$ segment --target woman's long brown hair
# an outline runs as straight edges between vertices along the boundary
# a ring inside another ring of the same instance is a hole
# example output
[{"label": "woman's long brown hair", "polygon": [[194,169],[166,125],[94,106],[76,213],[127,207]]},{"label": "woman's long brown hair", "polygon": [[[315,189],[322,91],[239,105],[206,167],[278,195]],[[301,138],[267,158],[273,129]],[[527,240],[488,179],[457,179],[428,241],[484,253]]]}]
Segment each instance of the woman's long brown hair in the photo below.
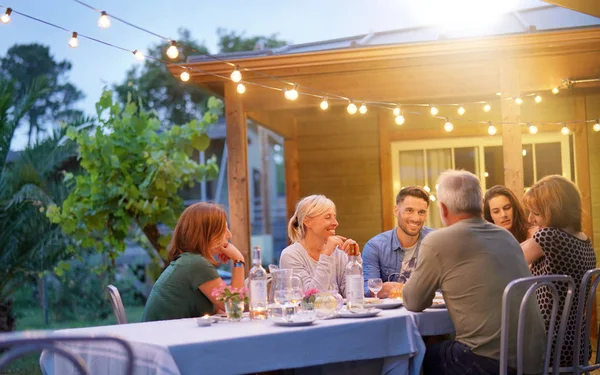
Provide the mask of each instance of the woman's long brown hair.
[{"label": "woman's long brown hair", "polygon": [[200,202],[192,205],[185,209],[177,222],[169,248],[169,261],[173,261],[178,255],[187,252],[199,254],[203,256],[213,264],[218,264],[209,251],[223,236],[227,228],[226,213],[222,206],[214,203],[204,202]]},{"label": "woman's long brown hair", "polygon": [[510,202],[513,209],[513,224],[510,231],[517,240],[520,243],[526,240],[527,238],[530,225],[527,221],[526,215],[522,205],[518,199],[512,191],[504,186],[500,185],[495,185],[487,191],[484,197],[484,218],[493,224],[494,222],[491,216],[489,201],[493,198],[499,195],[504,195]]}]

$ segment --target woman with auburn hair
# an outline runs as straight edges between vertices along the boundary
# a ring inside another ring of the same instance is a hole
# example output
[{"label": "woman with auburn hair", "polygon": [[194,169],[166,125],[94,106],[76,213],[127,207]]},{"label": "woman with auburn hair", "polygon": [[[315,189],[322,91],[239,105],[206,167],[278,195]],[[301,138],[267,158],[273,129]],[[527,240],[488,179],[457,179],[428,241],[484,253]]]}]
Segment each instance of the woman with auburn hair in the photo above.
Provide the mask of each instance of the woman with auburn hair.
[{"label": "woman with auburn hair", "polygon": [[[585,272],[596,267],[596,257],[590,239],[582,232],[581,215],[582,208],[580,192],[574,183],[559,175],[552,175],[543,178],[524,194],[524,206],[530,211],[529,218],[530,223],[540,228],[531,239],[521,244],[526,261],[530,264],[531,271],[534,276],[547,275],[567,275],[573,277],[576,287],[580,285]],[[581,348],[591,343],[583,343],[586,328],[582,329],[582,337],[575,337],[577,303],[571,305],[560,361],[560,367],[573,366],[573,356],[572,349],[576,340],[580,340]],[[548,287],[542,286],[537,294],[539,305],[548,330],[552,307],[552,295]],[[557,285],[560,301],[560,306],[564,304],[567,292],[566,285]],[[574,290],[573,302],[578,300],[578,287]],[[583,359],[583,350],[578,363],[583,363],[587,359]]]},{"label": "woman with auburn hair", "polygon": [[506,229],[521,243],[533,236],[533,235],[538,228],[529,224],[523,208],[514,193],[509,189],[501,185],[496,185],[488,189],[484,197],[484,218],[488,221]]},{"label": "woman with auburn hair", "polygon": [[295,274],[301,279],[305,291],[314,288],[320,291],[335,291],[343,296],[345,295],[345,268],[348,262],[347,252],[351,249],[359,250],[358,244],[353,240],[335,234],[338,225],[335,205],[331,200],[322,195],[312,195],[304,198],[298,202],[295,212],[288,224],[288,235],[292,244],[283,250],[280,259],[280,268],[287,269],[293,269]]},{"label": "woman with auburn hair", "polygon": [[213,203],[201,202],[192,205],[185,209],[177,222],[169,248],[169,257],[170,263],[160,276],[154,285],[146,304],[142,320],[147,321],[164,320],[195,317],[212,314],[217,310],[224,310],[224,305],[211,295],[212,290],[224,284],[216,269],[219,262],[226,263],[231,260],[233,267],[231,286],[235,288],[242,288],[244,284],[244,257],[236,247],[228,241],[232,235],[228,228],[226,213],[222,206]]}]

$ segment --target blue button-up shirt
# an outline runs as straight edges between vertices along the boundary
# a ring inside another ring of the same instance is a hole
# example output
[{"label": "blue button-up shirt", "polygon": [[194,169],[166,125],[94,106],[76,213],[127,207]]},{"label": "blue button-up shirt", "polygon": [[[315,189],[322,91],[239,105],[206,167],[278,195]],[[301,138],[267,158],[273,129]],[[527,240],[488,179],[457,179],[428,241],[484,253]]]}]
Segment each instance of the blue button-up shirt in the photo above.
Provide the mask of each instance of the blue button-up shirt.
[{"label": "blue button-up shirt", "polygon": [[[367,285],[367,280],[371,278],[381,278],[383,282],[392,281],[397,281],[397,275],[388,281],[390,275],[400,272],[405,253],[396,234],[396,227],[394,229],[378,234],[367,242],[364,247],[362,252],[365,296],[369,296],[370,292]],[[429,233],[435,229],[423,227],[420,232],[420,241]]]}]

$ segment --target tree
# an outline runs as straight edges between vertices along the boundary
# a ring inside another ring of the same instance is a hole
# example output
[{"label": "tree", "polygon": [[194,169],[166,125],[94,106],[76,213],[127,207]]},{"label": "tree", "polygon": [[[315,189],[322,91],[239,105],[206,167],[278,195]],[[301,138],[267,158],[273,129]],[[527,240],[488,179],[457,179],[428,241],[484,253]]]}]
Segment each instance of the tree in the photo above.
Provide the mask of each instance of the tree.
[{"label": "tree", "polygon": [[194,150],[202,151],[208,147],[209,139],[206,133],[207,127],[217,120],[222,111],[222,102],[214,98],[208,99],[208,109],[200,120],[193,120],[186,124],[161,131],[161,122],[152,114],[129,100],[124,109],[114,101],[112,91],[105,91],[96,105],[97,113],[100,123],[93,133],[69,128],[67,135],[79,145],[80,165],[83,170],[76,178],[67,173],[65,180],[74,182],[74,189],[61,206],[48,207],[48,215],[54,223],[60,224],[64,232],[78,242],[78,247],[93,248],[114,258],[125,249],[125,240],[131,229],[137,226],[144,234],[154,249],[167,261],[166,246],[171,236],[160,233],[158,223],[173,227],[183,207],[183,200],[176,194],[183,185],[191,185],[203,178],[214,178],[218,172],[214,159],[204,164],[198,164],[190,158]]},{"label": "tree", "polygon": [[0,78],[0,242],[3,246],[0,255],[0,331],[14,331],[14,318],[12,312],[12,295],[26,280],[54,267],[59,261],[69,256],[65,251],[68,241],[59,226],[51,223],[46,217],[45,208],[51,204],[60,203],[68,193],[67,187],[61,183],[61,171],[65,164],[76,157],[76,149],[73,143],[64,141],[65,129],[56,130],[51,136],[28,146],[10,165],[6,161],[9,147],[15,130],[32,105],[45,94],[45,89],[39,81],[34,81],[32,87],[15,102],[18,97],[12,84]]},{"label": "tree", "polygon": [[218,46],[221,53],[238,52],[249,51],[266,48],[277,48],[289,44],[288,42],[278,39],[278,34],[273,34],[267,37],[261,36],[245,37],[243,32],[239,33],[222,28],[217,28],[217,34],[219,38]]},{"label": "tree", "polygon": [[43,80],[46,87],[44,91],[30,107],[22,118],[23,122],[28,124],[29,144],[33,143],[34,139],[44,131],[44,125],[58,120],[71,121],[80,117],[83,112],[73,109],[73,105],[84,97],[83,93],[67,80],[67,76],[72,67],[70,61],[56,61],[50,53],[49,47],[33,43],[35,44],[16,44],[9,49],[6,55],[0,59],[0,77],[6,80],[14,82],[13,93],[17,102],[27,95],[28,89],[32,86],[33,82]]}]

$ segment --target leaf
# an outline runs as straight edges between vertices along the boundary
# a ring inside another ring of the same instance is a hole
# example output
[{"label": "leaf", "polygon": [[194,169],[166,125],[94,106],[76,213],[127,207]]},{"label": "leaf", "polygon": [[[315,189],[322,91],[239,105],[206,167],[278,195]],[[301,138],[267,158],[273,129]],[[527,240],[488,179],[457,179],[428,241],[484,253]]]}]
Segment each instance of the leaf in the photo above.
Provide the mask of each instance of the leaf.
[{"label": "leaf", "polygon": [[202,134],[192,136],[191,143],[191,144],[195,149],[199,151],[203,151],[207,149],[210,143],[210,139],[208,135],[204,133]]}]

